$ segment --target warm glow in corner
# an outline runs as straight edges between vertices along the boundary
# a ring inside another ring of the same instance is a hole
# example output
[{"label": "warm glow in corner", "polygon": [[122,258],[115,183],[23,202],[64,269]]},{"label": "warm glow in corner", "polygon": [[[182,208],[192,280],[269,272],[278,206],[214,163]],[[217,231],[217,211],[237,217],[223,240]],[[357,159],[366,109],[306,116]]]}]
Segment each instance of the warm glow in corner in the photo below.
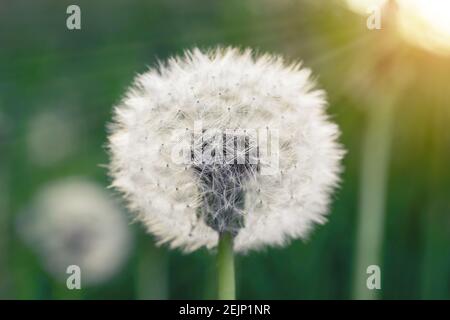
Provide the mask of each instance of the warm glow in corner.
[{"label": "warm glow in corner", "polygon": [[398,0],[399,7],[398,18],[398,23],[401,34],[410,42],[414,44],[437,53],[444,54],[450,54],[450,0]]},{"label": "warm glow in corner", "polygon": [[[400,33],[407,41],[415,45],[440,54],[450,54],[450,0],[395,0],[398,6],[397,17],[397,22]],[[376,7],[382,8],[389,0],[346,0],[350,9],[360,14],[369,16]]]}]

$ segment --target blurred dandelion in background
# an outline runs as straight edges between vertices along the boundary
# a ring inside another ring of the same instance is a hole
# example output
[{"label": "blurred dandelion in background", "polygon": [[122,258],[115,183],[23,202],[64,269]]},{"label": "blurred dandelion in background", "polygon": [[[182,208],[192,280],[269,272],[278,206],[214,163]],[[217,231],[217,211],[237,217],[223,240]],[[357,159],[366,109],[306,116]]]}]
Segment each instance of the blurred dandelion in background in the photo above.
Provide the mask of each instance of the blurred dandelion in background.
[{"label": "blurred dandelion in background", "polygon": [[127,221],[122,212],[101,186],[81,178],[66,178],[60,181],[53,182],[41,189],[35,197],[27,212],[20,216],[18,223],[18,230],[21,238],[36,252],[47,271],[60,280],[65,282],[67,277],[66,270],[69,265],[78,265],[81,269],[81,280],[82,286],[96,285],[112,278],[120,269],[123,265],[130,252],[132,240]]}]

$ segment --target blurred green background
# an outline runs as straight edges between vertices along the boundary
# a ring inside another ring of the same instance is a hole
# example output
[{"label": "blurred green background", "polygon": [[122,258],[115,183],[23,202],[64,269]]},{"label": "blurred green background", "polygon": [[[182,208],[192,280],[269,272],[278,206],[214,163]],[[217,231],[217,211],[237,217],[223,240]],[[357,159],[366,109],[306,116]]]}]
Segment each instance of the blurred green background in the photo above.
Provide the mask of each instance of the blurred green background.
[{"label": "blurred green background", "polygon": [[[101,285],[72,292],[45,272],[35,254],[16,234],[16,219],[44,184],[68,176],[85,176],[108,187],[107,171],[102,165],[109,163],[105,147],[107,133],[106,126],[112,115],[112,109],[134,77],[161,60],[195,46],[206,48],[217,45],[247,46],[285,56],[289,60],[302,60],[313,72],[319,85],[327,91],[331,117],[342,127],[341,141],[347,149],[342,185],[334,197],[328,223],[316,229],[308,242],[296,241],[285,248],[254,252],[237,258],[237,296],[241,299],[348,299],[353,297],[358,233],[358,211],[363,184],[361,174],[364,156],[372,147],[364,137],[374,116],[390,98],[388,141],[389,155],[384,193],[386,198],[380,254],[382,285],[377,297],[384,299],[450,299],[450,57],[436,54],[411,46],[400,38],[393,28],[367,30],[365,17],[351,12],[341,0],[114,0],[58,0],[1,0],[0,5],[0,299],[129,299],[147,298],[194,299],[215,298],[215,255],[204,250],[187,255],[166,248],[154,249],[152,237],[138,224],[131,224],[135,238],[133,251],[122,270],[112,279]],[[62,115],[60,127],[74,129],[62,136],[48,128],[39,146],[34,146],[36,120],[43,115]],[[66,7],[75,3],[81,7],[82,30],[66,29]]]}]

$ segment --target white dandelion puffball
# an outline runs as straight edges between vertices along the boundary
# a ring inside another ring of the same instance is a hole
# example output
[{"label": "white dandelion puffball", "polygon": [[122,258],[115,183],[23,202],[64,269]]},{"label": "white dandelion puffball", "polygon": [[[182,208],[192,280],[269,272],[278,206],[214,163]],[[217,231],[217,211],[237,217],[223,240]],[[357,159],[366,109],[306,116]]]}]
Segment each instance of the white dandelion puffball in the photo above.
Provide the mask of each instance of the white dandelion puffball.
[{"label": "white dandelion puffball", "polygon": [[131,238],[128,224],[122,212],[111,199],[101,186],[80,178],[66,178],[63,180],[54,182],[40,190],[33,201],[28,214],[24,214],[19,221],[19,232],[39,256],[47,270],[61,280],[65,281],[68,276],[66,272],[69,265],[76,265],[80,267],[82,285],[94,285],[105,281],[117,273],[125,261],[130,250]]},{"label": "white dandelion puffball", "polygon": [[112,185],[123,193],[132,209],[159,241],[189,251],[202,247],[212,248],[217,245],[219,234],[227,232],[233,234],[235,251],[245,251],[271,245],[284,245],[289,239],[305,238],[315,223],[324,223],[331,193],[338,183],[343,152],[336,140],[339,135],[339,128],[329,121],[325,113],[325,96],[323,91],[315,89],[308,69],[301,68],[300,64],[285,65],[282,58],[269,55],[256,55],[249,49],[242,51],[233,47],[202,52],[198,49],[186,52],[184,56],[170,59],[157,69],[151,69],[138,77],[116,109],[109,139]]}]

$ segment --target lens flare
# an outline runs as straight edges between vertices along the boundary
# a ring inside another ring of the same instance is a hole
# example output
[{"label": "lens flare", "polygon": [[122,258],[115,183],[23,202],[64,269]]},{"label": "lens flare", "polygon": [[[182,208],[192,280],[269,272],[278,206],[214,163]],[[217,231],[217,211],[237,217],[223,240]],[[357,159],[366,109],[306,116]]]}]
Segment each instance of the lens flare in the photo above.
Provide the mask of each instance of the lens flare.
[{"label": "lens flare", "polygon": [[355,12],[364,15],[369,14],[371,10],[375,7],[381,7],[388,1],[386,0],[346,0],[347,3],[350,9]]},{"label": "lens flare", "polygon": [[437,53],[450,55],[450,1],[442,0],[398,0],[399,7],[398,18],[398,24],[400,32],[407,41],[413,44]]},{"label": "lens flare", "polygon": [[[396,18],[396,23],[400,34],[406,41],[414,45],[436,53],[450,55],[450,1],[446,0],[392,0],[398,7]],[[374,8],[381,8],[389,2],[388,0],[346,0],[348,7],[353,11],[362,15],[368,15],[372,13]]]}]

